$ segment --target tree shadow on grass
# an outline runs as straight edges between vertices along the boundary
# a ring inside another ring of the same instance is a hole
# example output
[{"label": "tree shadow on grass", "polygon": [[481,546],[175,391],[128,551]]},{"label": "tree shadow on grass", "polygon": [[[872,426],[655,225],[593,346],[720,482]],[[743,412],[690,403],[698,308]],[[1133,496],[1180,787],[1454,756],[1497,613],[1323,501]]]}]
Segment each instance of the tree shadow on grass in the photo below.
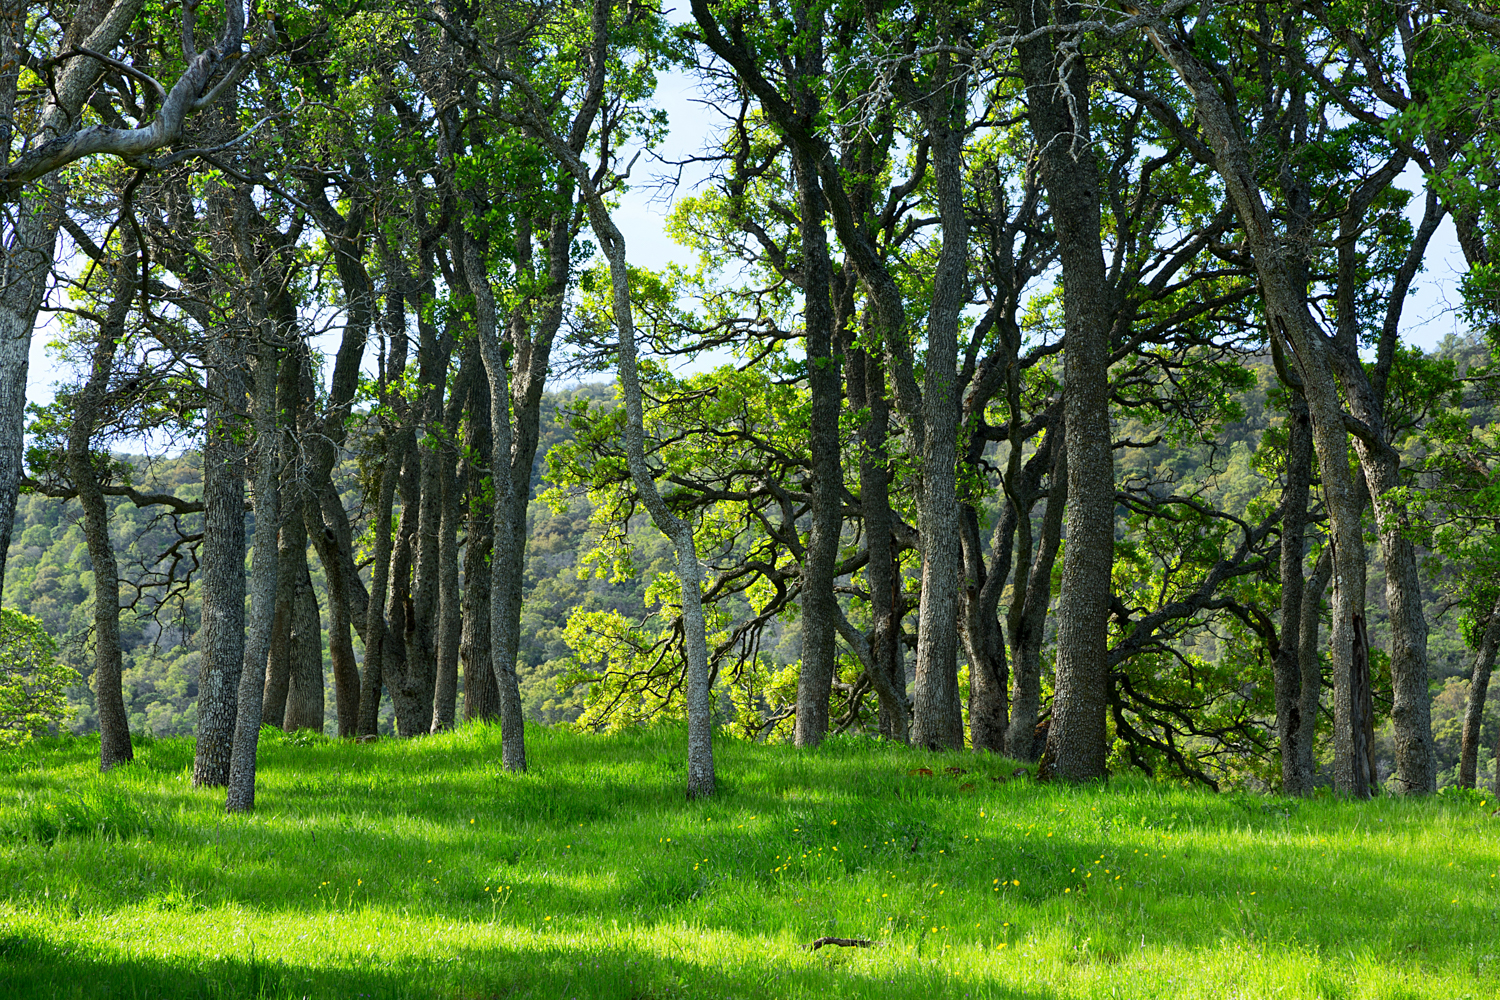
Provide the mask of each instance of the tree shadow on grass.
[{"label": "tree shadow on grass", "polygon": [[[983,918],[1066,934],[1118,955],[1147,947],[1208,952],[1229,941],[1341,956],[1355,948],[1394,968],[1409,951],[1445,963],[1482,942],[1493,909],[1464,889],[1475,873],[1452,866],[1453,854],[1420,851],[1406,840],[1354,842],[1358,824],[1403,819],[1409,831],[1421,831],[1442,803],[1342,805],[1214,796],[1122,783],[1104,795],[1006,780],[1011,764],[983,756],[926,756],[916,751],[775,753],[734,743],[717,749],[726,780],[712,801],[689,803],[682,796],[683,734],[659,732],[586,740],[531,732],[533,773],[513,776],[497,766],[499,729],[477,727],[428,740],[300,747],[268,740],[258,816],[222,818],[221,801],[174,784],[148,787],[140,775],[175,772],[191,759],[183,744],[143,748],[139,775],[90,778],[120,793],[96,800],[101,816],[161,799],[158,844],[172,847],[165,864],[90,838],[97,817],[81,814],[81,836],[70,845],[85,907],[107,911],[140,902],[177,884],[205,904],[237,905],[311,920],[324,911],[316,890],[334,881],[361,891],[334,904],[413,910],[464,924],[490,914],[486,885],[509,884],[526,902],[512,919],[526,927],[551,914],[596,921],[615,916],[640,928],[683,921],[728,933],[805,942],[824,933],[859,932],[825,926],[826,917],[854,899],[835,900],[819,883],[875,870],[907,894],[895,915],[914,926]],[[1000,894],[990,888],[1014,868],[1021,884]],[[59,867],[35,856],[23,863],[56,879]],[[605,948],[597,957],[609,970],[631,960]],[[999,811],[1036,828],[980,822]],[[1308,823],[1345,839],[1321,848]],[[688,966],[652,979],[659,994]],[[1161,841],[1149,866],[1134,848]],[[1112,872],[1084,875],[1101,856]],[[1171,831],[1179,809],[1195,824]],[[660,819],[674,842],[659,844]],[[738,978],[720,995],[739,995]],[[809,872],[811,857],[828,868]]]},{"label": "tree shadow on grass", "polygon": [[918,996],[935,1000],[1056,1000],[1053,992],[980,978],[957,982],[932,964],[895,973],[887,966],[862,964],[857,956],[827,955],[788,962],[737,960],[731,967],[712,955],[662,955],[604,941],[583,946],[561,941],[525,950],[503,947],[457,948],[441,960],[415,959],[364,964],[358,955],[317,967],[245,957],[203,959],[126,955],[100,948],[59,944],[33,934],[0,932],[0,996],[29,1000],[247,1000],[487,1000],[532,997],[613,1000],[706,1000],[710,998],[839,997],[890,1000]]}]

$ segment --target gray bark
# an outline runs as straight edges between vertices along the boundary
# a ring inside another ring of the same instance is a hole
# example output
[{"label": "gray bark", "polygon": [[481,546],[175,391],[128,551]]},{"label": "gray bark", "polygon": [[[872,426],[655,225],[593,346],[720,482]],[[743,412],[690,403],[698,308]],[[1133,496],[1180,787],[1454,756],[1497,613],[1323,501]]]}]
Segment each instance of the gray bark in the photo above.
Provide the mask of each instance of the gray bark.
[{"label": "gray bark", "polygon": [[920,446],[921,474],[917,507],[923,558],[918,627],[912,743],[929,748],[963,749],[964,737],[957,679],[959,584],[962,568],[956,483],[959,395],[957,371],[959,318],[968,297],[968,226],[963,199],[963,112],[968,107],[967,73],[953,65],[939,92],[924,102],[924,128],[931,142],[935,193],[943,230],[928,318],[925,381],[922,389],[924,429]]},{"label": "gray bark", "polygon": [[248,310],[258,335],[254,360],[253,422],[254,426],[254,501],[255,523],[250,591],[251,607],[238,692],[226,807],[231,812],[252,810],[255,802],[256,760],[263,709],[263,698],[278,582],[281,520],[281,471],[283,447],[278,418],[279,332],[273,326],[266,297],[268,276],[248,233],[254,211],[247,191],[240,191],[235,216],[236,252],[247,283]]},{"label": "gray bark", "polygon": [[885,388],[885,374],[877,355],[856,347],[849,351],[848,393],[851,406],[858,411],[869,410],[869,418],[860,431],[860,510],[869,557],[865,568],[873,617],[869,644],[874,672],[882,676],[873,682],[879,699],[878,724],[883,737],[905,743],[909,737],[911,706],[907,694],[906,669],[899,639],[901,594],[890,498],[891,476],[887,447],[890,407]]},{"label": "gray bark", "polygon": [[[1043,767],[1047,775],[1073,781],[1104,776],[1108,751],[1106,723],[1108,660],[1107,623],[1110,608],[1114,531],[1114,492],[1108,380],[1112,293],[1102,251],[1099,180],[1088,116],[1089,76],[1082,57],[1074,52],[1064,61],[1047,35],[1019,45],[1029,116],[1057,233],[1064,289],[1065,350],[1064,383],[1068,483],[1067,536],[1058,613],[1056,684]],[[1031,32],[1039,25],[1030,2],[1015,4],[1020,32]],[[1076,22],[1079,10],[1070,3],[1058,3],[1053,18],[1058,24]]]},{"label": "gray bark", "polygon": [[465,278],[475,301],[476,327],[490,393],[491,454],[490,463],[494,505],[490,587],[490,653],[499,698],[502,735],[502,764],[508,771],[526,770],[524,726],[514,659],[518,625],[509,614],[511,588],[520,584],[512,575],[520,539],[514,523],[517,485],[513,482],[510,368],[498,329],[498,317],[483,252],[472,236],[463,236]]},{"label": "gray bark", "polygon": [[24,460],[23,449],[27,382],[31,337],[52,261],[64,188],[55,178],[50,178],[18,209],[19,220],[4,247],[0,277],[0,585],[4,580],[5,563],[11,539]]},{"label": "gray bark", "polygon": [[464,718],[490,721],[498,718],[500,709],[498,688],[491,660],[490,594],[493,505],[484,502],[486,472],[491,452],[491,428],[489,414],[489,388],[486,382],[476,377],[471,381],[464,439],[465,464],[464,477],[470,501],[463,569],[462,625],[460,656],[464,678]]},{"label": "gray bark", "polygon": [[457,473],[458,451],[456,446],[462,410],[467,402],[467,383],[472,380],[472,370],[466,363],[455,383],[444,417],[443,449],[440,459],[440,486],[442,510],[439,529],[439,598],[436,663],[432,733],[453,728],[456,712],[457,674],[461,637],[461,606],[458,540],[458,526],[463,517],[462,488]]},{"label": "gray bark", "polygon": [[[173,86],[165,93],[154,120],[144,127],[125,129],[96,125],[78,128],[77,109],[99,73],[96,60],[71,59],[65,81],[76,73],[79,79],[72,89],[57,88],[62,99],[52,106],[72,109],[73,115],[59,116],[44,129],[42,140],[0,170],[0,200],[9,200],[27,183],[84,157],[105,154],[131,160],[164,148],[180,139],[188,115],[215,103],[226,90],[234,86],[250,60],[240,60],[245,22],[243,0],[230,0],[225,5],[225,22],[216,44],[199,54],[185,33],[182,56],[187,65]],[[120,0],[107,11],[83,47],[99,53],[112,50],[140,7],[140,0]],[[227,64],[227,72],[214,82]]]},{"label": "gray bark", "polygon": [[1288,795],[1308,795],[1313,789],[1312,754],[1300,744],[1306,729],[1301,718],[1304,705],[1300,637],[1304,591],[1304,533],[1312,473],[1312,432],[1306,404],[1300,393],[1291,392],[1288,419],[1289,442],[1282,500],[1280,558],[1281,603],[1278,641],[1273,668],[1278,730],[1282,768],[1282,793]]},{"label": "gray bark", "polygon": [[1059,435],[1052,448],[1052,465],[1041,531],[1029,570],[1016,624],[1012,631],[1013,656],[1015,675],[1009,727],[1006,736],[1006,754],[1018,760],[1031,761],[1037,756],[1035,732],[1039,719],[1041,691],[1041,661],[1046,615],[1051,599],[1052,572],[1059,547],[1067,500],[1067,450],[1064,421],[1060,421],[1048,433]]},{"label": "gray bark", "polygon": [[[386,459],[381,463],[373,517],[374,535],[373,560],[362,634],[365,645],[364,667],[361,677],[357,732],[362,738],[378,735],[378,720],[381,691],[386,684],[385,667],[388,653],[400,640],[400,634],[391,637],[386,618],[386,603],[391,581],[394,546],[391,534],[391,521],[407,448],[407,437],[399,427],[388,427]],[[400,295],[392,291],[386,295],[387,309],[383,321],[391,348],[382,375],[382,397],[390,392],[390,382],[401,375],[406,368],[407,343]],[[342,511],[341,502],[325,495],[322,503],[326,520],[334,504]],[[351,577],[357,579],[351,559],[344,574],[346,586],[352,586]]]},{"label": "gray bark", "polygon": [[1152,40],[1192,93],[1198,118],[1213,151],[1216,166],[1245,232],[1246,246],[1254,259],[1272,335],[1286,338],[1292,346],[1308,405],[1330,521],[1334,592],[1331,644],[1335,695],[1335,785],[1340,792],[1364,799],[1373,793],[1367,765],[1355,734],[1360,707],[1355,673],[1359,623],[1362,619],[1365,564],[1360,499],[1347,462],[1347,436],[1327,343],[1308,310],[1305,289],[1293,282],[1287,262],[1289,256],[1274,226],[1254,174],[1250,150],[1235,118],[1218,92],[1214,78],[1193,53],[1163,27],[1151,28]]},{"label": "gray bark", "polygon": [[324,725],[325,701],[321,625],[318,603],[304,549],[292,566],[282,566],[279,571],[294,573],[296,581],[288,691],[281,726],[288,732],[306,728],[322,734]]},{"label": "gray bark", "polygon": [[278,566],[285,571],[278,574],[262,708],[263,717],[268,723],[280,726],[285,716],[291,669],[293,624],[300,574],[296,568],[298,547],[303,551],[302,562],[305,569],[306,526],[301,518],[288,518],[281,530],[278,542]]},{"label": "gray bark", "polygon": [[[812,522],[802,574],[801,593],[803,631],[802,658],[798,680],[794,740],[796,746],[816,746],[825,738],[829,725],[829,707],[837,659],[836,598],[833,589],[842,522],[843,485],[839,435],[840,367],[832,348],[833,313],[831,295],[832,271],[827,242],[824,203],[814,159],[798,148],[793,154],[798,197],[804,304],[804,336],[811,403],[809,432],[812,475],[810,487]],[[821,71],[821,34],[809,31],[808,44],[798,52],[804,73]]]},{"label": "gray bark", "polygon": [[1303,588],[1298,658],[1301,672],[1299,717],[1300,733],[1297,739],[1298,759],[1295,765],[1300,773],[1316,775],[1316,728],[1321,705],[1323,678],[1322,660],[1319,648],[1322,602],[1332,577],[1333,563],[1330,549],[1325,548]]},{"label": "gray bark", "polygon": [[[687,678],[688,750],[687,794],[691,799],[713,794],[715,783],[712,744],[710,681],[701,590],[702,576],[690,523],[676,516],[661,497],[644,454],[643,400],[637,367],[635,333],[625,239],[611,217],[603,195],[576,151],[554,133],[541,111],[542,103],[526,81],[511,74],[510,80],[522,93],[528,123],[562,167],[572,175],[588,212],[591,228],[609,264],[614,322],[619,336],[618,371],[626,413],[624,433],[628,468],[636,491],[656,526],[674,542],[681,590],[683,636]],[[602,65],[610,6],[606,0],[595,0],[592,23],[596,65]],[[495,423],[498,455],[500,420]],[[492,366],[487,354],[486,367]]]},{"label": "gray bark", "polygon": [[[19,161],[0,168],[0,202],[14,199],[20,183],[5,183],[11,175],[42,181],[5,215],[7,224],[0,243],[0,586],[3,582],[24,460],[25,395],[31,338],[53,260],[67,188],[56,174],[49,175],[58,163],[38,172],[16,171]],[[71,58],[51,82],[34,141],[44,148],[75,129],[83,105],[98,78],[101,65],[92,58]],[[113,49],[141,6],[141,0],[120,0],[112,5],[84,4],[60,41],[59,53],[80,46],[102,53]],[[9,138],[15,119],[7,113],[4,126]],[[14,62],[2,67],[8,77],[19,68]],[[7,34],[9,47],[14,49],[20,41]],[[6,94],[13,114],[14,89]],[[7,153],[12,147],[9,141],[3,148]]]},{"label": "gray bark", "polygon": [[411,599],[412,581],[420,519],[420,459],[414,432],[403,428],[398,433],[404,455],[399,486],[402,504],[392,548],[388,591],[385,604],[386,629],[384,635],[382,667],[386,687],[391,697],[397,734],[403,738],[426,734],[431,730],[431,692],[422,688],[422,674],[411,662],[407,638],[414,629],[414,613]]},{"label": "gray bark", "polygon": [[[962,605],[961,631],[970,668],[970,744],[973,749],[1003,752],[1010,725],[1008,695],[1009,677],[1004,630],[1001,626],[998,605],[1016,559],[1016,539],[1020,525],[1028,525],[1044,468],[1050,467],[1058,437],[1046,438],[1031,460],[1021,464],[1022,445],[1018,431],[1011,441],[1011,457],[1006,475],[1006,503],[992,535],[988,566],[981,543],[977,509],[964,505],[962,535],[965,576]],[[976,472],[984,451],[986,439],[976,434],[970,443],[964,464]],[[1012,587],[1013,600],[1024,600],[1023,564]],[[966,402],[966,409],[982,408],[988,401],[975,392]],[[1031,543],[1023,538],[1022,559]]]},{"label": "gray bark", "polygon": [[101,740],[100,771],[107,771],[116,765],[134,759],[122,689],[122,664],[119,633],[118,569],[109,532],[109,516],[101,486],[95,470],[91,439],[101,417],[113,370],[117,342],[123,337],[125,323],[136,286],[134,278],[138,259],[132,239],[127,238],[127,249],[116,268],[113,296],[106,318],[97,331],[88,380],[75,397],[68,443],[68,464],[83,514],[84,532],[94,573],[94,682]]},{"label": "gray bark", "polygon": [[245,451],[237,439],[243,431],[244,387],[241,369],[245,356],[237,335],[231,331],[219,331],[209,337],[207,384],[209,399],[203,461],[204,501],[204,538],[201,558],[202,622],[200,629],[202,656],[199,678],[193,786],[227,786],[230,774],[230,754],[245,647],[245,525],[243,463]]},{"label": "gray bark", "polygon": [[442,551],[443,483],[446,459],[443,442],[444,397],[453,339],[440,334],[427,308],[435,297],[429,262],[424,261],[419,293],[409,297],[419,330],[419,382],[423,386],[418,416],[417,526],[413,540],[413,576],[410,594],[410,619],[404,628],[407,677],[403,688],[410,691],[413,725],[420,723],[422,733],[432,731],[437,674],[439,601],[442,582]]},{"label": "gray bark", "polygon": [[1474,788],[1476,783],[1480,733],[1487,692],[1497,652],[1500,648],[1500,599],[1497,600],[1490,613],[1472,669],[1462,734],[1458,783],[1461,787]]},{"label": "gray bark", "polygon": [[364,246],[363,229],[367,217],[362,199],[355,197],[348,217],[341,216],[318,191],[312,191],[308,200],[325,234],[344,293],[346,320],[335,361],[326,412],[312,424],[303,441],[313,457],[307,468],[304,522],[324,567],[328,590],[329,645],[340,737],[357,735],[361,678],[352,643],[351,627],[362,629],[369,600],[354,564],[352,534],[348,517],[331,477],[343,444],[374,311],[374,291],[363,261]]},{"label": "gray bark", "polygon": [[1428,629],[1422,607],[1422,589],[1415,549],[1410,538],[1414,526],[1402,500],[1401,457],[1389,442],[1384,403],[1387,380],[1395,359],[1400,321],[1407,293],[1426,255],[1426,249],[1444,214],[1435,193],[1429,191],[1424,217],[1387,296],[1384,321],[1372,370],[1358,359],[1358,301],[1363,281],[1357,243],[1368,210],[1379,194],[1386,190],[1407,162],[1405,154],[1397,154],[1348,198],[1338,243],[1337,330],[1330,356],[1352,415],[1355,447],[1369,489],[1385,565],[1393,697],[1391,716],[1396,756],[1395,789],[1404,794],[1435,793],[1438,764],[1431,729],[1427,651]]}]

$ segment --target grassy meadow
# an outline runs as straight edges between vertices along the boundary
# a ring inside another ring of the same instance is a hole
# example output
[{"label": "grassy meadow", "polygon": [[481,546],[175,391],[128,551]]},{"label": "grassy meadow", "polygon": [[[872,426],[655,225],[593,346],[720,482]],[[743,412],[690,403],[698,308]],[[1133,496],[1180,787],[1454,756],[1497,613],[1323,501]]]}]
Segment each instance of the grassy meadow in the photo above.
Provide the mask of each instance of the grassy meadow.
[{"label": "grassy meadow", "polygon": [[[1500,820],[1482,794],[1359,803],[1211,793],[1127,778],[1078,789],[1037,784],[1000,758],[928,753],[839,738],[815,752],[718,742],[719,795],[694,803],[682,797],[685,734],[666,728],[596,738],[539,728],[528,732],[531,772],[514,776],[499,769],[499,728],[472,726],[439,737],[361,745],[265,732],[257,812],[227,817],[221,791],[192,790],[190,739],[141,740],[134,765],[97,775],[97,740],[65,737],[0,760],[0,997],[535,998],[804,997],[1037,998],[1123,997],[1446,998],[1500,996]],[[871,948],[807,947],[822,936],[870,939]]]}]

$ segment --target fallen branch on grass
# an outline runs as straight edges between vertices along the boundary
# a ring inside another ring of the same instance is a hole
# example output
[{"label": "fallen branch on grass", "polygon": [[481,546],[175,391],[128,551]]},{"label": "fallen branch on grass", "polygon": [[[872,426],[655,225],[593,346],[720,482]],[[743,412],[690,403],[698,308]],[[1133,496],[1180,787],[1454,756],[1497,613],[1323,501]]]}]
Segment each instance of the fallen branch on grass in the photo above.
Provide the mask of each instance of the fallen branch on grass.
[{"label": "fallen branch on grass", "polygon": [[872,942],[865,939],[855,939],[832,937],[823,937],[812,942],[808,948],[814,952],[823,946],[828,945],[843,947],[870,947]]}]

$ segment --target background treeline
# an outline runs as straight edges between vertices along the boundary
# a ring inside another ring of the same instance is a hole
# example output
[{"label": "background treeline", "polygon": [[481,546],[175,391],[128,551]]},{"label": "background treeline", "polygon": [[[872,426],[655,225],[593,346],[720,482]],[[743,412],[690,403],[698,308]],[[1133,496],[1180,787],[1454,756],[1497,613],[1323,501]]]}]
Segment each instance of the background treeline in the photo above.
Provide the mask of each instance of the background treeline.
[{"label": "background treeline", "polygon": [[[605,579],[579,567],[600,538],[587,497],[572,496],[561,510],[539,498],[556,485],[547,479],[545,453],[555,444],[573,439],[562,417],[579,398],[604,403],[614,398],[613,385],[595,383],[547,394],[529,518],[523,620],[518,657],[520,689],[527,718],[547,724],[575,722],[585,708],[587,685],[567,683],[579,670],[565,635],[572,614],[617,610],[637,620],[646,614],[645,587],[665,556],[665,540],[650,530],[638,530],[633,538],[644,554],[644,571],[628,577]],[[92,577],[75,504],[32,494],[21,499],[3,603],[41,620],[51,634],[63,639],[59,659],[78,672],[81,682],[68,691],[73,732],[97,730],[88,647]],[[199,606],[190,584],[172,604],[159,606],[150,593],[140,609],[122,617],[123,688],[132,730],[163,736],[192,733],[197,695]],[[1433,585],[1426,606],[1434,621],[1430,641],[1433,727],[1443,786],[1456,782],[1464,712],[1472,663],[1461,614],[1444,599],[1444,587]],[[1226,431],[1216,444],[1233,456],[1219,478],[1233,494],[1251,498],[1258,490],[1250,459],[1270,422],[1260,384],[1243,396],[1247,419]],[[122,554],[160,553],[175,540],[162,524],[123,499],[111,499],[111,536]],[[169,458],[127,457],[136,480],[190,499],[201,495],[201,471],[192,452]],[[800,628],[795,619],[785,621],[766,656],[779,669],[794,664],[800,655]],[[1198,478],[1195,452],[1156,446],[1136,471],[1169,461],[1181,478]],[[1379,563],[1373,564],[1368,589],[1376,645],[1384,638],[1383,579]],[[1486,359],[1482,348],[1450,338],[1436,353],[1468,365]],[[357,512],[356,464],[351,457],[338,470],[346,505]],[[1500,702],[1486,703],[1481,739],[1489,746],[1500,733]],[[1389,774],[1394,760],[1388,724],[1377,734],[1381,772]],[[326,607],[326,575],[313,563],[312,576],[320,607]],[[380,732],[394,734],[394,719],[388,703],[381,714]],[[1493,781],[1493,760],[1479,761],[1479,782]],[[336,732],[334,705],[325,708],[324,732]],[[325,629],[322,639],[326,685],[332,686]],[[126,579],[145,580],[139,566]],[[356,656],[364,650],[355,636]]]},{"label": "background treeline", "polygon": [[[104,769],[130,759],[133,720],[192,723],[195,784],[227,786],[230,809],[252,808],[261,723],[365,737],[435,733],[467,717],[499,720],[504,768],[524,770],[527,701],[594,730],[685,718],[690,797],[714,792],[713,733],[814,745],[836,730],[1038,761],[1043,778],[1083,781],[1122,767],[1209,784],[1419,794],[1478,780],[1500,622],[1493,262],[1498,20],[1461,2],[1193,5],[1090,11],[1006,0],[902,5],[708,3],[669,13],[636,3],[158,5],[104,0],[3,17],[6,232],[0,327],[0,578],[71,634],[87,665]],[[669,227],[697,264],[643,269],[615,212],[644,154],[707,178],[676,199]],[[1450,230],[1468,267],[1457,290],[1472,336],[1427,354],[1402,341],[1412,285]],[[74,377],[52,405],[24,414],[25,350],[46,298]],[[717,125],[696,151],[668,150],[657,80],[667,70],[690,72]],[[168,665],[152,710],[125,701],[147,639]],[[607,372],[618,391],[549,396],[556,386]],[[144,439],[177,460],[117,458]],[[545,460],[547,511],[532,497]]]}]

